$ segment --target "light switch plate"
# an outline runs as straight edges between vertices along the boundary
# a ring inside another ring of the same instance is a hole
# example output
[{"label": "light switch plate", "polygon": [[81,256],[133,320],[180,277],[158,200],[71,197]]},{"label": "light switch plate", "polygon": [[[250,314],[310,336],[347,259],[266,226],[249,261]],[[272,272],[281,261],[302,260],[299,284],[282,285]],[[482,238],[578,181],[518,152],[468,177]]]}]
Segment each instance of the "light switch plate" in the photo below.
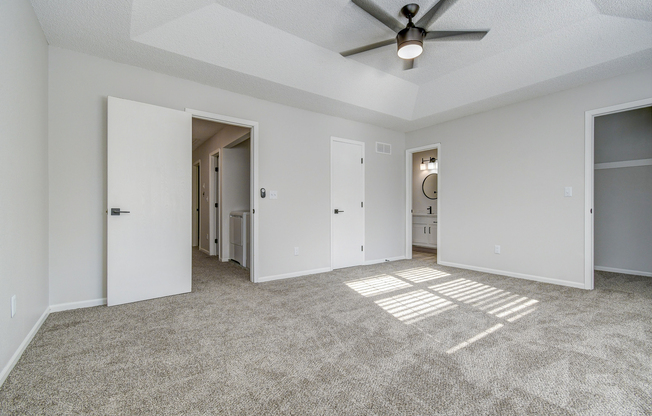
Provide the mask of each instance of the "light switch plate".
[{"label": "light switch plate", "polygon": [[501,250],[501,249],[500,245],[495,245],[495,254],[500,254]]},{"label": "light switch plate", "polygon": [[272,199],[278,199],[278,196],[277,191],[273,190],[270,190],[269,193],[269,198]]}]

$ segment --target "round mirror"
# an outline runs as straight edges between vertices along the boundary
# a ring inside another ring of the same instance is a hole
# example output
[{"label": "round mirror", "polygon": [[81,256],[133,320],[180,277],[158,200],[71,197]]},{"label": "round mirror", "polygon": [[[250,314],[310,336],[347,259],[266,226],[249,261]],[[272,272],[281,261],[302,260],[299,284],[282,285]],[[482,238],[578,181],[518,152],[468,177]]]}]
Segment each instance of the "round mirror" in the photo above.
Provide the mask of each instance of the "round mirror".
[{"label": "round mirror", "polygon": [[423,182],[422,186],[422,190],[424,194],[428,199],[435,200],[437,199],[437,174],[433,173],[426,176]]}]

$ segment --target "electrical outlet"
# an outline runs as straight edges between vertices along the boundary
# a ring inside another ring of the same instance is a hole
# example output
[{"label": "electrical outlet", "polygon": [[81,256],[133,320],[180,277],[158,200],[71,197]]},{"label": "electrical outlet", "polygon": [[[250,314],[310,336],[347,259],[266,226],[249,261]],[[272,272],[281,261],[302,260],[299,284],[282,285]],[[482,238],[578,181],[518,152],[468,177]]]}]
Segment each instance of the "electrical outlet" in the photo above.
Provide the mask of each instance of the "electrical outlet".
[{"label": "electrical outlet", "polygon": [[299,247],[294,247],[294,255],[297,256],[299,255]]},{"label": "electrical outlet", "polygon": [[11,298],[11,315],[12,319],[15,315],[16,313],[16,295],[13,295]]},{"label": "electrical outlet", "polygon": [[278,198],[278,194],[277,191],[273,190],[270,190],[269,193],[269,198],[272,199],[276,199]]},{"label": "electrical outlet", "polygon": [[500,245],[495,245],[495,254],[499,254],[501,253],[501,249]]},{"label": "electrical outlet", "polygon": [[565,187],[564,196],[567,197],[572,197],[572,187]]}]

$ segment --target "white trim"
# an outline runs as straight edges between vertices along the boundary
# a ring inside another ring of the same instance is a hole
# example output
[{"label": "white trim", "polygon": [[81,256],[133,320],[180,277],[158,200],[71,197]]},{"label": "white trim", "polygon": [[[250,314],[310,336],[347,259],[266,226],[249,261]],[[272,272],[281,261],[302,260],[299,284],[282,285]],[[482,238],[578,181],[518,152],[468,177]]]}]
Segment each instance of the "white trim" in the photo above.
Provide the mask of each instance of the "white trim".
[{"label": "white trim", "polygon": [[498,275],[523,279],[533,281],[558,285],[571,287],[581,289],[585,288],[583,282],[571,282],[563,280],[550,278],[539,276],[505,271],[481,267],[480,267],[448,262],[442,262],[438,261],[439,266],[440,265],[475,271],[483,272]]},{"label": "white trim", "polygon": [[631,270],[614,268],[598,266],[594,266],[594,270],[610,272],[623,274],[634,275],[639,276],[652,277],[652,272],[648,272]]},{"label": "white trim", "polygon": [[23,353],[38,331],[43,323],[48,317],[51,309],[47,306],[43,313],[34,325],[5,366],[0,373],[0,387],[5,382],[10,373],[21,357]]},{"label": "white trim", "polygon": [[652,166],[652,159],[639,159],[637,160],[632,160],[613,162],[598,163],[594,164],[594,169],[597,170],[605,169],[622,168],[632,167],[647,166]]},{"label": "white trim", "polygon": [[191,113],[193,117],[228,124],[251,128],[250,178],[250,206],[252,211],[251,220],[251,224],[253,232],[253,244],[251,248],[252,252],[252,260],[250,270],[250,280],[257,283],[260,272],[259,267],[259,224],[258,220],[259,214],[259,199],[256,192],[259,188],[259,126],[258,122],[202,111],[186,108],[185,111]]},{"label": "white trim", "polygon": [[295,272],[276,275],[263,277],[259,278],[258,282],[265,282],[284,279],[310,275],[329,272],[333,270],[329,267],[325,268],[315,269],[310,270]]},{"label": "white trim", "polygon": [[584,288],[590,290],[594,288],[594,241],[593,237],[594,231],[594,217],[592,213],[594,201],[594,173],[595,169],[594,158],[594,117],[621,112],[646,107],[652,105],[652,98],[647,98],[642,100],[606,107],[585,112],[585,197],[584,230]]},{"label": "white trim", "polygon": [[[329,165],[330,175],[330,229],[331,227],[330,238],[331,242],[330,247],[331,251],[330,262],[330,269],[333,270],[334,250],[333,225],[333,213],[334,209],[332,196],[333,190],[333,171],[332,167],[333,161],[333,142],[336,141],[353,145],[360,145],[363,159],[362,168],[362,192],[361,196],[362,200],[362,247],[366,246],[366,230],[365,226],[366,220],[366,200],[365,196],[366,192],[366,184],[365,180],[366,166],[365,158],[367,160],[365,144],[364,142],[347,139],[334,136],[330,136],[330,161]],[[366,252],[362,249],[362,261],[359,265],[364,265],[365,263]],[[344,266],[347,267],[357,266],[356,265]]]},{"label": "white trim", "polygon": [[200,251],[208,255],[210,255],[210,252],[209,251],[205,249],[200,247],[199,250]]},{"label": "white trim", "polygon": [[50,313],[52,313],[83,308],[93,307],[98,306],[103,306],[107,304],[107,300],[108,299],[104,298],[82,301],[66,303],[51,305],[49,309]]},{"label": "white trim", "polygon": [[397,257],[392,257],[384,259],[368,260],[363,263],[363,265],[371,265],[401,260],[405,260],[407,258],[404,256],[395,256]]},{"label": "white trim", "polygon": [[[414,148],[406,149],[406,214],[405,223],[406,227],[405,254],[405,259],[412,259],[412,225],[413,215],[412,211],[413,161],[413,154],[430,150],[437,150],[438,169],[437,172],[437,189],[438,195],[436,204],[437,206],[437,242],[435,247],[441,246],[441,228],[439,224],[441,220],[440,198],[441,194],[441,179],[442,167],[441,154],[442,156],[441,142]],[[440,253],[438,250],[437,264],[441,264],[440,259]]]}]

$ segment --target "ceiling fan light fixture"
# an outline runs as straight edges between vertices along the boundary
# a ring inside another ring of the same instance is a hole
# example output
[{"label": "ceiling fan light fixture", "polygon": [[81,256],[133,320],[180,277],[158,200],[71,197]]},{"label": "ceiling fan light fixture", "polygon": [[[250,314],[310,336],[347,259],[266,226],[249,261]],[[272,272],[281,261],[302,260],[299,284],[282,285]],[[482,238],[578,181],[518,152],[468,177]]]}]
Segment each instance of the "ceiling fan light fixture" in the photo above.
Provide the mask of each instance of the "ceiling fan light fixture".
[{"label": "ceiling fan light fixture", "polygon": [[405,59],[407,60],[417,58],[423,51],[423,40],[425,36],[425,31],[421,28],[409,26],[399,32],[396,38],[398,50],[398,55],[401,59]]}]

